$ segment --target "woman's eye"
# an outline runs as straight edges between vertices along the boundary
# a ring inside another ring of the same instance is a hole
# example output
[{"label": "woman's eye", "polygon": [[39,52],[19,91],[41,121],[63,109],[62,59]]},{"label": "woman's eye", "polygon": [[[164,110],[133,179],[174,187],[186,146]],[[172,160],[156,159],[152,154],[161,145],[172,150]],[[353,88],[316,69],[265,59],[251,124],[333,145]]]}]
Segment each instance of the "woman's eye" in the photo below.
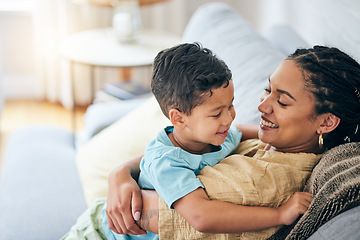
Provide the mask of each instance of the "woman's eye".
[{"label": "woman's eye", "polygon": [[278,100],[278,102],[277,100],[278,104],[284,107],[288,106],[288,105],[283,103]]},{"label": "woman's eye", "polygon": [[264,91],[268,93],[271,93],[271,90],[267,88],[265,88]]}]

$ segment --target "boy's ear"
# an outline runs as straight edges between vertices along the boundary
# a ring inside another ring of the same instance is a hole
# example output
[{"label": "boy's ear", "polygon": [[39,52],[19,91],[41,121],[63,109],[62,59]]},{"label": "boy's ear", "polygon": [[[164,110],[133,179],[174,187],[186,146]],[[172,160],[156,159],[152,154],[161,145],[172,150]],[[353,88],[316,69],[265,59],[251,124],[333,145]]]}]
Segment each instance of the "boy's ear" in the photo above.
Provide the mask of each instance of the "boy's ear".
[{"label": "boy's ear", "polygon": [[321,133],[328,133],[332,131],[338,126],[340,122],[340,118],[339,118],[333,114],[329,113],[325,114],[324,114],[322,118],[323,118],[319,128],[318,131],[319,135]]},{"label": "boy's ear", "polygon": [[176,128],[181,129],[185,128],[185,120],[184,115],[183,113],[176,109],[170,109],[169,112],[169,117],[170,121],[174,127],[178,127]]}]

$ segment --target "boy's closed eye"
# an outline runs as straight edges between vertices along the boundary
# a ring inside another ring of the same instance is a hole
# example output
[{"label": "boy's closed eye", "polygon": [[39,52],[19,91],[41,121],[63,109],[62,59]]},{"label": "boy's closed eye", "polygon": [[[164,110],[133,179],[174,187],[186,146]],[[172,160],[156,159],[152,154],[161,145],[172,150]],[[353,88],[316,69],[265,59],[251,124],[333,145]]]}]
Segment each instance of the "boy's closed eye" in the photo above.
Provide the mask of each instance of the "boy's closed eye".
[{"label": "boy's closed eye", "polygon": [[217,118],[221,116],[221,111],[217,114],[212,116],[212,117]]},{"label": "boy's closed eye", "polygon": [[[221,116],[222,112],[221,110],[220,112],[216,114],[211,116],[211,117],[218,118]],[[231,105],[230,105],[228,109],[229,111],[233,108],[234,108],[233,104]]]}]

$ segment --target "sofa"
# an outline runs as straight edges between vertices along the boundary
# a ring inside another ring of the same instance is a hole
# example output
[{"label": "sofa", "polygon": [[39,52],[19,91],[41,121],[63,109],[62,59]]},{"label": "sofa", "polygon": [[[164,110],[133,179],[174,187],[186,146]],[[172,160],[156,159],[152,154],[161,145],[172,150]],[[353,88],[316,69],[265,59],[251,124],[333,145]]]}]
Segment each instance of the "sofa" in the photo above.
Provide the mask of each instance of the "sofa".
[{"label": "sofa", "polygon": [[0,117],[1,115],[4,103],[4,93],[3,89],[4,89],[3,85],[3,81],[0,77]]},{"label": "sofa", "polygon": [[[41,126],[32,126],[19,129],[11,136],[6,151],[0,182],[0,239],[5,240],[19,239],[40,240],[58,239],[69,230],[83,211],[98,197],[105,197],[107,192],[107,177],[110,171],[119,164],[141,154],[147,144],[168,121],[163,117],[153,97],[148,98],[124,101],[92,104],[88,109],[84,117],[85,127],[77,134],[57,127]],[[216,55],[227,63],[232,71],[235,89],[235,98],[234,105],[238,114],[235,123],[259,123],[259,115],[257,108],[259,97],[266,86],[268,76],[285,57],[299,47],[309,46],[294,30],[287,26],[276,26],[265,36],[260,36],[234,9],[223,3],[209,3],[199,8],[194,14],[187,25],[182,37],[183,42],[200,42],[203,46],[211,49]],[[360,239],[360,209],[358,202],[354,202],[351,206],[319,227],[309,238],[313,240],[324,239]]]}]

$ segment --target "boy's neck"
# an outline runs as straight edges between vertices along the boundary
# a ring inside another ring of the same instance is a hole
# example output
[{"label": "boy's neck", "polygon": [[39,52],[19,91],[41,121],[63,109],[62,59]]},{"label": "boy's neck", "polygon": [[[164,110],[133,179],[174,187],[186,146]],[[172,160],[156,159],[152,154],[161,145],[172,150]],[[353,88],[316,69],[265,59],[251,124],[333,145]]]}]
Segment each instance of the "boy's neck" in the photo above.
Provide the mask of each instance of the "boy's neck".
[{"label": "boy's neck", "polygon": [[211,152],[213,151],[213,146],[209,144],[197,144],[193,142],[191,143],[187,141],[185,141],[175,133],[175,128],[174,131],[169,133],[168,136],[171,141],[174,145],[176,147],[183,149],[183,150],[192,154],[197,154],[199,155]]}]

